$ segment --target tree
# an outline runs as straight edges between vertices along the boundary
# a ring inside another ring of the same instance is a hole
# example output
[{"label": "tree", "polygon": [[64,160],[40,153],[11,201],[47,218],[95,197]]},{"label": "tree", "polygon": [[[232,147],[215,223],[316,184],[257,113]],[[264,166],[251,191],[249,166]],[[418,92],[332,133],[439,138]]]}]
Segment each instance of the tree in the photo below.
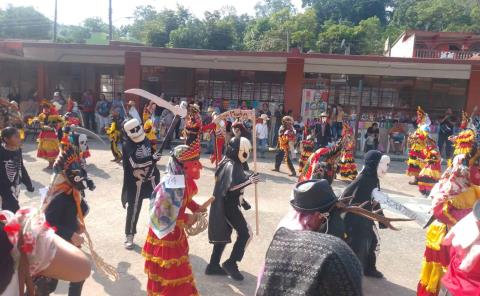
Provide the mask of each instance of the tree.
[{"label": "tree", "polygon": [[206,34],[204,23],[197,19],[192,19],[186,24],[170,32],[168,46],[175,48],[190,48],[199,49],[206,48],[206,41],[204,37]]},{"label": "tree", "polygon": [[51,39],[52,22],[46,17],[32,7],[14,7],[10,5],[4,10],[0,10],[0,38],[34,39],[38,40],[41,39]]},{"label": "tree", "polygon": [[83,27],[89,31],[90,32],[99,32],[108,33],[108,24],[104,22],[103,21],[101,18],[97,17],[92,17],[94,18],[88,18],[83,21]]},{"label": "tree", "polygon": [[60,27],[59,25],[59,30],[57,38],[57,42],[64,43],[85,43],[87,39],[88,39],[92,36],[91,35],[90,31],[86,28],[81,26],[65,26],[61,25]]},{"label": "tree", "polygon": [[262,2],[260,2],[255,5],[256,16],[259,17],[267,17],[286,8],[287,9],[292,12],[294,12],[294,7],[290,0],[265,0]]},{"label": "tree", "polygon": [[357,45],[357,36],[355,28],[348,23],[344,23],[338,24],[331,20],[325,22],[318,36],[317,47],[321,52],[330,53],[343,54],[346,48],[341,45],[348,46],[352,46],[354,54],[356,51],[357,47],[351,45]]}]

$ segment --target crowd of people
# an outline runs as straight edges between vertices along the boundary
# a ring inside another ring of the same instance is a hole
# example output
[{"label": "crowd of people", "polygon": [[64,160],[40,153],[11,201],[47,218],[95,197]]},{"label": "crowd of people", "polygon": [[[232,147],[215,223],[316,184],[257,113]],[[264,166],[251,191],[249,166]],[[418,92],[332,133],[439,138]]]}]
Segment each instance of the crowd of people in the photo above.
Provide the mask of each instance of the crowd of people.
[{"label": "crowd of people", "polygon": [[[20,184],[33,193],[34,189],[22,159],[21,117],[14,103],[1,101],[8,118],[1,133],[0,160],[0,209],[0,293],[7,295],[23,295],[25,288],[29,295],[48,295],[54,292],[59,280],[69,281],[69,296],[81,295],[83,284],[90,272],[89,260],[79,249],[86,243],[93,252],[85,220],[90,210],[84,196],[97,187],[89,176],[85,163],[90,154],[84,132],[98,128],[110,138],[113,161],[121,163],[124,173],[121,201],[126,210],[124,248],[133,250],[143,199],[150,199],[148,236],[142,239],[148,295],[199,295],[189,257],[188,237],[207,230],[212,253],[204,274],[211,276],[228,276],[237,282],[245,279],[239,267],[252,235],[243,213],[251,207],[244,195],[245,188],[252,185],[261,186],[261,176],[249,168],[248,162],[252,150],[251,137],[256,137],[260,158],[268,151],[271,113],[263,107],[253,123],[240,110],[227,116],[212,108],[202,117],[199,106],[192,102],[164,102],[161,112],[154,102],[147,103],[140,114],[137,102],[118,99],[109,102],[103,97],[95,103],[91,91],[86,91],[81,102],[70,99],[64,101],[60,93],[40,103],[40,112],[31,115],[29,123],[39,128],[37,157],[47,160],[52,171],[52,181],[39,209],[19,207]],[[267,251],[258,280],[256,295],[362,295],[362,276],[382,278],[383,274],[377,269],[378,228],[395,228],[390,222],[399,220],[385,217],[382,208],[386,193],[381,191],[380,183],[390,167],[390,157],[378,150],[378,126],[373,125],[367,132],[363,169],[358,173],[354,158],[356,139],[341,107],[337,105],[334,118],[323,112],[315,124],[305,124],[289,115],[282,116],[275,133],[276,150],[274,171],[278,171],[282,163],[286,163],[292,176],[300,175],[293,189],[290,210],[280,222]],[[451,295],[478,295],[480,259],[480,180],[479,167],[480,153],[477,147],[477,131],[465,112],[460,133],[447,139],[453,142],[453,159],[442,175],[438,145],[429,136],[430,117],[419,107],[417,114],[417,129],[408,138],[409,149],[408,174],[414,176],[421,192],[433,199],[433,215],[428,224],[426,247],[417,295],[437,295],[442,289]],[[201,205],[195,202],[198,180],[202,177],[201,143],[205,135],[210,144],[210,162],[216,166],[211,198]],[[331,185],[337,174],[351,182],[339,197],[335,195]],[[157,166],[164,148],[171,149],[162,178]],[[222,256],[234,230],[236,238],[229,256],[222,263]],[[398,144],[401,127],[396,125],[389,131],[394,144]],[[295,169],[292,160],[298,148],[300,155],[299,169]],[[182,138],[182,144],[170,148],[172,137]],[[186,109],[186,117],[180,121],[177,110]]]}]

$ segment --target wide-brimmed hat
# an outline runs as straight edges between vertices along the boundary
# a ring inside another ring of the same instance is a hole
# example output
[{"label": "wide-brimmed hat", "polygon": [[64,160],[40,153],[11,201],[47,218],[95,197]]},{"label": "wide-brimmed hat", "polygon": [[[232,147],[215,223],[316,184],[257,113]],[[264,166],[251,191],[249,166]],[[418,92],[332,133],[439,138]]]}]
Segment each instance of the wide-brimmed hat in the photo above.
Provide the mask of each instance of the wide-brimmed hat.
[{"label": "wide-brimmed hat", "polygon": [[129,102],[128,100],[128,105],[131,106],[135,106],[136,104],[136,102],[132,100],[130,100]]},{"label": "wide-brimmed hat", "polygon": [[327,180],[323,179],[319,180],[310,180],[301,182],[296,184],[293,193],[293,198],[290,202],[293,208],[297,210],[315,212],[313,211],[324,212],[328,212],[332,207],[338,200],[337,196],[336,196]]},{"label": "wide-brimmed hat", "polygon": [[295,121],[293,119],[293,117],[289,116],[285,116],[282,118],[282,122],[291,122]]},{"label": "wide-brimmed hat", "polygon": [[269,118],[267,114],[261,114],[260,118],[263,120],[269,120]]},{"label": "wide-brimmed hat", "polygon": [[320,115],[320,117],[328,117],[328,114],[326,112],[322,112]]}]

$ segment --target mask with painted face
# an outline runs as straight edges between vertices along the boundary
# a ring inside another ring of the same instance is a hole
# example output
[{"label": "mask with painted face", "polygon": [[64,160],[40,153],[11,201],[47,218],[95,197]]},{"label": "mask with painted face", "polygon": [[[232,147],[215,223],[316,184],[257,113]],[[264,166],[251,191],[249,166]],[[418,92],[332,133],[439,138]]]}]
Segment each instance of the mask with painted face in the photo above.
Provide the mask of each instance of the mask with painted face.
[{"label": "mask with painted face", "polygon": [[138,120],[136,119],[131,119],[124,123],[124,128],[125,132],[127,135],[133,142],[138,143],[142,142],[145,138],[145,134],[142,126]]},{"label": "mask with painted face", "polygon": [[240,143],[238,155],[239,160],[243,163],[247,161],[249,157],[252,147],[250,142],[247,138],[241,137],[240,139]]},{"label": "mask with painted face", "polygon": [[79,144],[79,148],[81,152],[85,152],[88,148],[87,142],[88,140],[86,135],[84,134],[79,134],[78,139]]},{"label": "mask with painted face", "polygon": [[382,178],[383,177],[387,174],[388,169],[390,166],[390,157],[387,155],[382,155],[382,156],[378,165],[377,169],[377,173],[378,177]]}]

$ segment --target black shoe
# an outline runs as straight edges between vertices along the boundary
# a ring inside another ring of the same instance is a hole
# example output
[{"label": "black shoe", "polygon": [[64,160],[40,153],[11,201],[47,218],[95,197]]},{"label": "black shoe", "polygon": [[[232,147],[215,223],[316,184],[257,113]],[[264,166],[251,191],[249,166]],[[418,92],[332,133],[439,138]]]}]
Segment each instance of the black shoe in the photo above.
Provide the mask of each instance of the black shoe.
[{"label": "black shoe", "polygon": [[369,270],[364,272],[364,275],[368,277],[378,278],[379,279],[384,278],[384,275],[379,271],[375,269],[371,270]]},{"label": "black shoe", "polygon": [[270,171],[279,172],[279,169],[273,169]]},{"label": "black shoe", "polygon": [[295,173],[293,173],[288,176],[292,177],[296,177],[298,175]]},{"label": "black shoe", "polygon": [[237,264],[235,261],[227,260],[222,265],[222,267],[231,278],[237,281],[243,281],[244,277],[240,272],[238,268]]},{"label": "black shoe", "polygon": [[208,275],[215,275],[226,276],[228,275],[226,271],[219,265],[214,265],[208,264],[205,270],[205,274]]}]

